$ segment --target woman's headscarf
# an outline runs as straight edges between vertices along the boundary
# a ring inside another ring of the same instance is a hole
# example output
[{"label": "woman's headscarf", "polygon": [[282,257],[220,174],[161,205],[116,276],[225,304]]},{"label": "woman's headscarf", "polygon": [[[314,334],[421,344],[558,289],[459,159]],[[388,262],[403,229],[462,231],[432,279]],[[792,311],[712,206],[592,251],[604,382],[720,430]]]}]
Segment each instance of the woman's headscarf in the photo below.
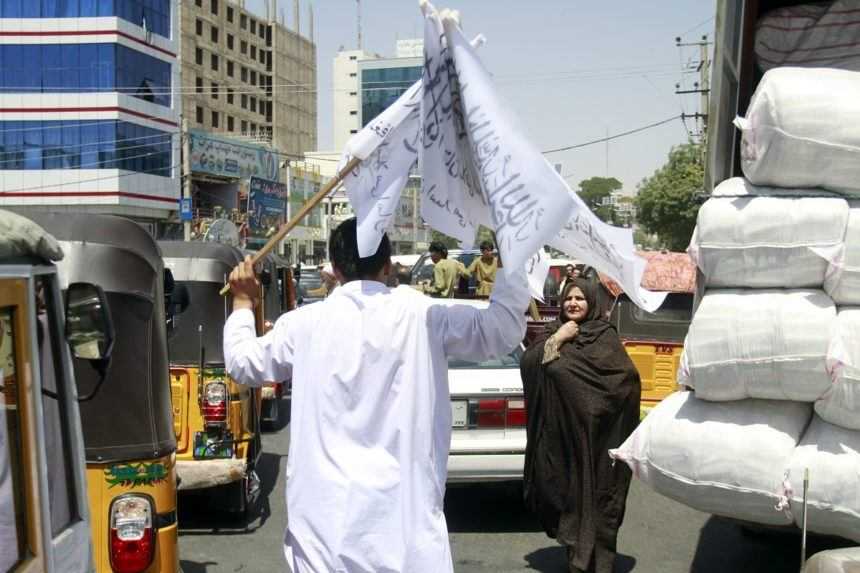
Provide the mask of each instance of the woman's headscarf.
[{"label": "woman's headscarf", "polygon": [[564,315],[564,302],[568,295],[570,290],[574,288],[579,288],[583,294],[588,305],[588,310],[585,318],[578,323],[579,332],[573,342],[580,346],[585,345],[597,339],[601,333],[611,326],[605,318],[606,304],[602,285],[593,280],[578,277],[568,281],[565,285],[559,303],[559,319],[550,323],[545,327],[545,336],[552,336],[569,318]]}]

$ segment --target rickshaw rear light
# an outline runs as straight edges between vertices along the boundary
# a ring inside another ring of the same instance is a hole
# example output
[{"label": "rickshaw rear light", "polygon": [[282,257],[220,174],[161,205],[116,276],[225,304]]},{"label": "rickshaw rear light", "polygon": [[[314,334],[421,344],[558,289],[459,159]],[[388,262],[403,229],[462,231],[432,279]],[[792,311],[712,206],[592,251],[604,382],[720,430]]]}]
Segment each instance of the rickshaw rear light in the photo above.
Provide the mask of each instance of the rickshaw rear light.
[{"label": "rickshaw rear light", "polygon": [[152,526],[152,504],[148,498],[136,495],[129,495],[115,499],[110,508],[110,560],[113,571],[117,573],[139,573],[145,570],[152,562],[155,551],[155,532]]},{"label": "rickshaw rear light", "polygon": [[227,418],[227,405],[228,399],[226,383],[220,381],[216,381],[205,384],[202,400],[201,409],[205,422],[209,424],[226,422]]}]

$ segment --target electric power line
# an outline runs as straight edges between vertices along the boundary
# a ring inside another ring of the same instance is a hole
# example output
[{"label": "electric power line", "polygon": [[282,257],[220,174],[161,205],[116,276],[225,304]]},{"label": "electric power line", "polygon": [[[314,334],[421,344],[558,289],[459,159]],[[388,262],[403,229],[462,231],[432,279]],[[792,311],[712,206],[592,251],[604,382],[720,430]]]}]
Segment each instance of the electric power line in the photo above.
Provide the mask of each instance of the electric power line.
[{"label": "electric power line", "polygon": [[637,133],[675,121],[681,117],[678,114],[660,121],[606,137],[593,140],[578,144],[552,149],[543,151],[542,154],[548,154],[576,149],[600,143],[602,143]]}]

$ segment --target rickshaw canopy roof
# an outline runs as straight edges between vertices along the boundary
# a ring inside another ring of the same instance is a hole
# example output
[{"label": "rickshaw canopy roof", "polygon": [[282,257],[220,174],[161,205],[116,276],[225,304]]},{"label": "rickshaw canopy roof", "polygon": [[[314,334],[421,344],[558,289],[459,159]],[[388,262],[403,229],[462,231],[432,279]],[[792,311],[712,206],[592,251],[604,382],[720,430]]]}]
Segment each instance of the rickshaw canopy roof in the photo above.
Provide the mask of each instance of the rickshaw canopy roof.
[{"label": "rickshaw canopy roof", "polygon": [[183,242],[179,241],[159,241],[166,268],[170,268],[175,280],[193,282],[211,282],[223,284],[226,277],[234,267],[242,261],[244,257],[242,251],[237,248],[220,243],[200,241]]}]

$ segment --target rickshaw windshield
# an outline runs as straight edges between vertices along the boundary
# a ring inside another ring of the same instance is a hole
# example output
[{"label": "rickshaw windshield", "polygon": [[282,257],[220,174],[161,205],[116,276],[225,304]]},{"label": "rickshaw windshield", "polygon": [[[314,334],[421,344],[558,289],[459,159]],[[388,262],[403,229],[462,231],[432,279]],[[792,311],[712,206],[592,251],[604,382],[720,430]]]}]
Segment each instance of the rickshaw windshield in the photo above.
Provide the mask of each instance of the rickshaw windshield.
[{"label": "rickshaw windshield", "polygon": [[174,318],[174,330],[168,343],[169,360],[173,364],[195,364],[199,362],[201,339],[205,350],[205,363],[210,364],[223,364],[222,336],[226,315],[226,305],[229,299],[220,295],[221,283],[193,281],[177,281],[188,289],[191,303],[184,313]]}]

